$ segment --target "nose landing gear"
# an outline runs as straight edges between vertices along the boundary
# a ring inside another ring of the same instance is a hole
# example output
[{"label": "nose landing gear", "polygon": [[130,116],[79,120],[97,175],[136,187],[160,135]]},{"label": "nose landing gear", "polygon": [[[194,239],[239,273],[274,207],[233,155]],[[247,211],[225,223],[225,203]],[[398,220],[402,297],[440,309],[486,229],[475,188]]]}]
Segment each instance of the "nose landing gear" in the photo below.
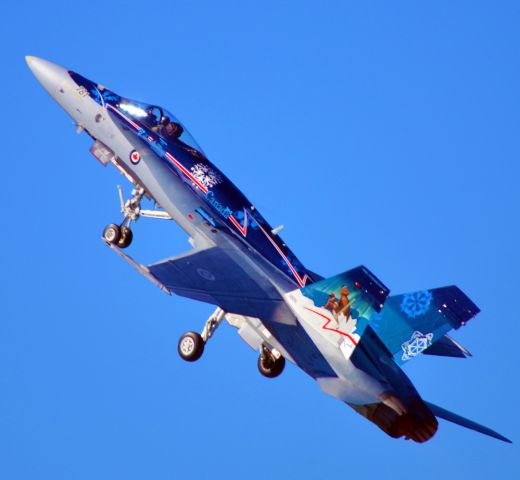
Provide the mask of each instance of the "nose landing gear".
[{"label": "nose landing gear", "polygon": [[132,222],[136,222],[141,217],[158,218],[168,220],[172,218],[166,212],[157,210],[145,210],[141,209],[141,202],[145,194],[144,188],[137,186],[132,191],[132,197],[126,201],[124,199],[122,188],[119,184],[118,189],[121,211],[124,216],[123,220],[120,225],[114,224],[110,224],[103,230],[103,238],[106,242],[117,246],[123,249],[128,247],[131,243],[133,239],[133,233],[130,227]]},{"label": "nose landing gear", "polygon": [[136,187],[132,192],[132,197],[125,202],[123,195],[122,187],[118,184],[118,189],[121,208],[124,218],[120,225],[114,224],[110,224],[103,230],[103,238],[109,243],[116,245],[120,248],[127,248],[131,243],[133,239],[133,234],[130,227],[132,221],[137,221],[141,213],[141,201],[145,193],[144,189],[141,187]]},{"label": "nose landing gear", "polygon": [[103,238],[108,242],[113,244],[117,244],[121,235],[120,227],[118,225],[114,224],[110,224],[104,229],[103,234]]},{"label": "nose landing gear", "polygon": [[119,226],[115,224],[110,224],[103,230],[103,238],[109,243],[115,244],[120,248],[127,248],[131,243],[133,238],[133,234],[129,226],[124,226],[126,225]]},{"label": "nose landing gear", "polygon": [[133,239],[133,233],[129,226],[122,226],[120,229],[121,235],[119,240],[117,244],[120,248],[127,248],[131,243]]}]

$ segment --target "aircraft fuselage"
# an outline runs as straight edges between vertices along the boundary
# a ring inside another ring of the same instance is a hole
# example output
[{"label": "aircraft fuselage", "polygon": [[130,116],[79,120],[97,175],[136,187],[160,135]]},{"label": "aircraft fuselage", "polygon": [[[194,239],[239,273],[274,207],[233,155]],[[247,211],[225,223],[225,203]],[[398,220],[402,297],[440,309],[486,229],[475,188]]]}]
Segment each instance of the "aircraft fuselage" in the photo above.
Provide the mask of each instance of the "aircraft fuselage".
[{"label": "aircraft fuselage", "polygon": [[[160,107],[128,99],[73,72],[45,60],[29,57],[28,63],[36,77],[48,92],[74,120],[79,129],[84,129],[94,140],[112,151],[111,161],[131,182],[140,187],[189,235],[192,246],[196,249],[217,246],[229,254],[250,278],[255,278],[262,293],[262,302],[251,298],[241,314],[259,318],[277,341],[278,348],[308,374],[319,380],[322,390],[353,405],[355,409],[385,429],[378,417],[399,416],[413,402],[420,403],[420,397],[411,383],[374,335],[373,342],[369,335],[352,358],[348,341],[328,330],[314,328],[299,312],[287,295],[318,280],[302,264],[246,197],[207,157],[182,124],[171,114]],[[434,433],[436,426],[434,417],[426,432],[419,433],[420,442]],[[381,405],[385,411],[360,410],[356,405]],[[395,436],[403,434],[394,425],[384,431]],[[225,310],[235,314],[233,306],[219,305]],[[418,409],[429,419],[426,406]],[[372,354],[371,341],[376,347],[377,355]],[[263,299],[272,299],[268,305]],[[203,272],[206,277],[212,272]]]}]

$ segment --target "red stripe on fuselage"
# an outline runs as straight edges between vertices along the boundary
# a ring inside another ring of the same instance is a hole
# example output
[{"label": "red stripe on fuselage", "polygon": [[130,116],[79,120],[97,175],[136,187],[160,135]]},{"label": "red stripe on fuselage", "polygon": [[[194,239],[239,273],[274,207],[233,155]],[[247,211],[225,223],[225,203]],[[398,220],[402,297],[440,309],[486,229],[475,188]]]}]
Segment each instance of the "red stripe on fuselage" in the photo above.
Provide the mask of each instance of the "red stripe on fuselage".
[{"label": "red stripe on fuselage", "polygon": [[329,328],[328,326],[331,321],[331,319],[325,315],[321,313],[307,307],[303,307],[307,310],[318,315],[326,320],[326,323],[321,327],[325,330],[332,331],[340,334],[348,338],[355,345],[353,346],[357,346],[357,342],[356,341],[351,335],[347,333],[337,329]]},{"label": "red stripe on fuselage", "polygon": [[244,208],[244,224],[243,226],[236,220],[234,216],[230,214],[229,217],[230,220],[235,226],[242,234],[245,238],[247,235],[247,229],[248,223],[247,216],[247,212]]},{"label": "red stripe on fuselage", "polygon": [[280,248],[276,243],[264,229],[263,227],[259,225],[261,229],[264,234],[275,248],[287,264],[297,281],[300,287],[304,287],[308,278],[307,274],[304,275],[303,280],[300,276],[296,270],[283,252]]},{"label": "red stripe on fuselage", "polygon": [[165,156],[176,166],[183,172],[185,176],[186,176],[201,189],[204,193],[208,193],[208,189],[193,176],[189,170],[188,170],[178,161],[168,152],[165,152]]}]

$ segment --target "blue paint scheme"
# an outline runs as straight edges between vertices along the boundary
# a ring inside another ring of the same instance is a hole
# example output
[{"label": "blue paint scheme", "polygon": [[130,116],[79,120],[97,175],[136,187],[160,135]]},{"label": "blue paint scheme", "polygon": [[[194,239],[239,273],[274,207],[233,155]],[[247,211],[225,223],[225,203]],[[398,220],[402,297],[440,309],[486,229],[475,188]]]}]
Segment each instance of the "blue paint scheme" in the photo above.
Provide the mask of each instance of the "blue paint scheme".
[{"label": "blue paint scheme", "polygon": [[[331,294],[340,297],[343,288],[349,287],[348,300],[353,302],[349,314],[356,322],[356,333],[362,337],[351,358],[352,364],[394,392],[399,392],[399,397],[416,416],[424,421],[431,415],[412,383],[398,366],[431,346],[452,328],[457,328],[480,310],[456,287],[427,290],[388,298],[389,290],[364,266],[327,279],[314,275],[305,268],[279,237],[271,234],[271,227],[235,185],[207,159],[202,150],[182,125],[183,133],[178,138],[167,140],[142,121],[142,114],[150,105],[122,98],[110,90],[102,88],[74,72],[68,72],[76,83],[86,88],[97,103],[109,108],[109,113],[116,122],[121,122],[159,157],[200,197],[215,215],[214,217],[201,207],[195,210],[212,227],[225,229],[253,248],[293,282],[302,288],[301,292],[319,306],[324,306]],[[281,303],[254,300],[254,295],[239,302],[219,292],[212,293],[211,285],[187,292],[184,283],[176,293],[223,306],[229,306],[228,311],[237,311],[262,318],[263,323],[291,355],[300,368],[314,378],[333,378],[337,375],[299,322],[288,326],[281,321],[289,313]],[[171,260],[151,267],[152,272],[176,290]],[[364,414],[390,435],[396,434],[392,430],[398,422],[395,417],[391,428],[383,420]],[[474,427],[472,423],[457,422],[457,416],[438,415],[487,434],[495,433]],[[236,279],[230,278],[221,282],[228,289],[232,289],[241,273],[236,272]],[[127,105],[141,108],[141,115],[135,115]],[[217,261],[225,265],[229,273],[232,259]],[[164,110],[171,120],[181,125],[172,114]],[[193,260],[185,273],[192,272]],[[207,183],[204,177],[209,171],[210,175]],[[208,265],[208,258],[204,258],[204,265]],[[200,277],[194,282],[200,286]]]},{"label": "blue paint scheme", "polygon": [[321,353],[315,347],[311,339],[299,323],[295,325],[286,325],[275,321],[263,320],[264,324],[284,347],[290,352],[300,368],[313,378],[336,377],[336,374]]},{"label": "blue paint scheme", "polygon": [[[365,266],[360,266],[338,275],[323,279],[301,289],[302,293],[313,301],[318,306],[326,305],[332,292],[338,298],[342,287],[347,286],[350,292],[349,299],[354,301],[351,310],[353,318],[360,318],[370,308],[379,313],[389,293],[389,289],[371,272]],[[359,300],[353,298],[359,296]]]},{"label": "blue paint scheme", "polygon": [[425,350],[422,353],[426,355],[443,356],[449,357],[466,358],[472,356],[470,352],[464,347],[447,335],[444,335],[438,340]]},{"label": "blue paint scheme", "polygon": [[402,400],[412,400],[420,396],[419,394],[409,379],[403,371],[392,358],[391,354],[382,340],[369,325],[365,331],[360,341],[351,358],[353,364],[357,367],[388,386],[391,390],[399,392],[399,395]]},{"label": "blue paint scheme", "polygon": [[207,213],[202,207],[200,207],[196,209],[196,211],[202,218],[208,222],[211,226],[216,227],[217,225],[215,221],[212,216]]},{"label": "blue paint scheme", "polygon": [[[176,117],[161,107],[126,99],[76,73],[35,57],[27,57],[28,64],[46,90],[99,144],[113,144],[113,160],[118,168],[143,187],[139,194],[148,192],[189,235],[193,250],[148,266],[138,264],[119,249],[108,236],[107,244],[157,285],[167,292],[218,305],[223,313],[244,316],[232,325],[249,328],[259,341],[253,348],[261,345],[277,349],[320,383],[322,390],[344,401],[391,436],[396,438],[404,436],[423,443],[433,436],[437,428],[437,416],[502,440],[509,441],[494,431],[424,401],[398,364],[429,350],[432,354],[467,356],[467,351],[444,334],[452,328],[458,328],[480,311],[458,287],[447,287],[388,297],[390,291],[364,266],[326,279],[305,269],[261,215],[224,174],[207,159],[202,149]],[[328,322],[323,325],[310,318],[316,313]],[[326,327],[332,321],[336,328]],[[313,311],[312,304],[321,311]]]},{"label": "blue paint scheme", "polygon": [[426,291],[422,291],[388,297],[381,313],[372,325],[376,333],[383,341],[397,363],[402,364],[433,345],[452,329],[457,329],[479,313],[480,309],[456,286],[449,286]]},{"label": "blue paint scheme", "polygon": [[[167,140],[147,126],[143,121],[143,117],[133,114],[131,109],[121,109],[122,104],[134,106],[142,111],[155,106],[121,97],[114,92],[98,85],[73,71],[68,71],[71,78],[80,86],[85,88],[93,100],[100,105],[107,106],[123,115],[119,120],[123,119],[135,134],[148,144],[152,150],[166,162],[200,197],[219,219],[220,223],[239,236],[299,286],[303,286],[305,281],[312,282],[312,275],[301,263],[279,236],[271,234],[272,228],[264,218],[233,183],[213,164],[207,159],[199,145],[195,142],[184,126],[184,132],[179,139],[171,139]],[[168,151],[190,174],[199,165],[206,166],[219,177],[220,182],[207,188],[206,193],[166,157]],[[247,234],[243,235],[234,223],[230,219],[232,215],[241,226],[246,225]],[[170,119],[180,123],[172,114],[163,109]],[[135,129],[125,117],[138,125],[139,129]],[[277,248],[282,252],[286,259],[278,252]],[[108,110],[111,116],[116,114]]]},{"label": "blue paint scheme", "polygon": [[355,329],[352,333],[362,336],[365,330],[375,316],[379,315],[389,292],[388,288],[371,272],[364,265],[340,274],[317,281],[301,289],[302,294],[312,300],[316,307],[322,307],[330,311],[335,319],[344,314],[346,320],[350,318],[356,321]]}]

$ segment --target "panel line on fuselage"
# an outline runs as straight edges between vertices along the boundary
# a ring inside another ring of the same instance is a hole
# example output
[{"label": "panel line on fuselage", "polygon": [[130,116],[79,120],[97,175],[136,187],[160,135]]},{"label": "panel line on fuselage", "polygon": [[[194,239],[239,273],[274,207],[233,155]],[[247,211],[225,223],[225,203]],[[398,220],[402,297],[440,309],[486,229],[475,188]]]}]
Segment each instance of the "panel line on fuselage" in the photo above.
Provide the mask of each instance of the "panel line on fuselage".
[{"label": "panel line on fuselage", "polygon": [[275,248],[283,259],[287,264],[292,272],[298,283],[303,289],[309,277],[306,273],[302,279],[296,270],[283,252],[261,225],[258,225],[264,234]]}]

